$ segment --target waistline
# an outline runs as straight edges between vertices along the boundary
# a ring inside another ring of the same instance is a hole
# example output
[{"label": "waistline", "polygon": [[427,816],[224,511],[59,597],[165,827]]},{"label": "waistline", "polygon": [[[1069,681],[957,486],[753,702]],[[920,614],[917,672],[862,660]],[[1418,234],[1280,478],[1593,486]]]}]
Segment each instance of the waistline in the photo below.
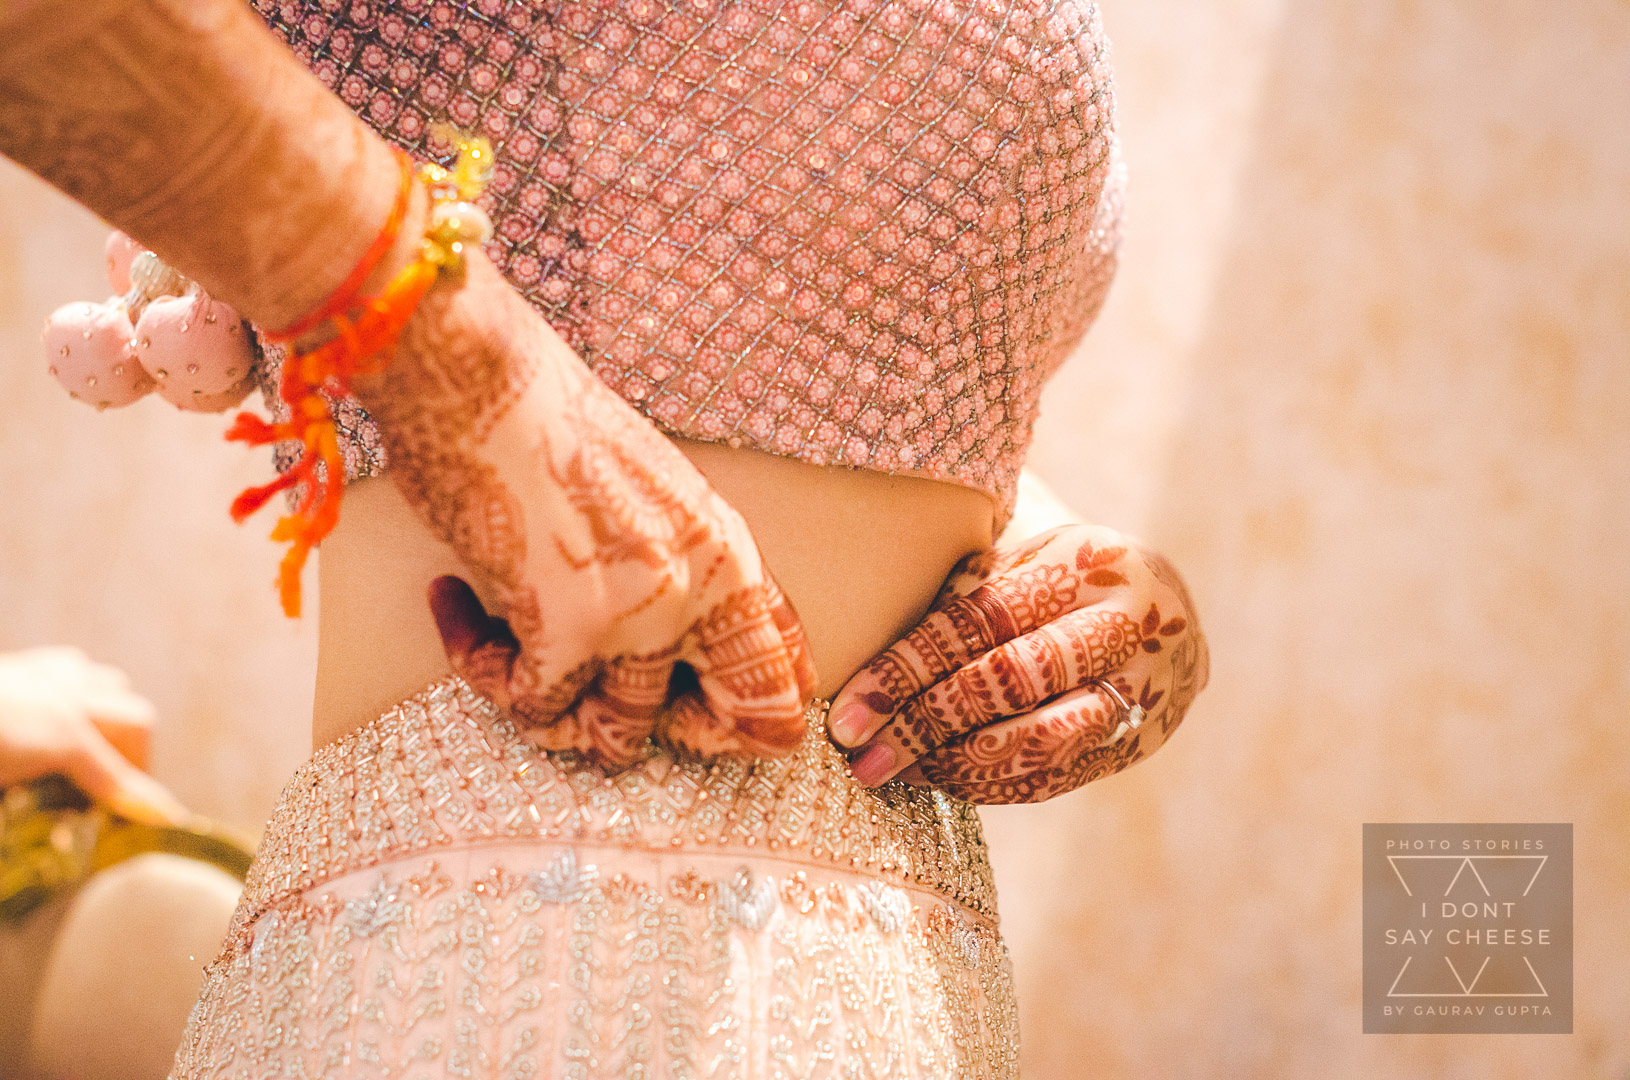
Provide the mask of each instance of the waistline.
[{"label": "waistline", "polygon": [[572,753],[544,752],[527,742],[494,704],[452,675],[439,680],[356,731],[320,749],[290,779],[270,819],[234,922],[238,931],[283,900],[351,872],[449,848],[528,839],[667,854],[686,852],[755,856],[848,872],[931,893],[962,906],[983,922],[995,922],[995,890],[976,809],[939,791],[893,782],[871,790],[855,781],[841,752],[825,737],[825,703],[815,702],[806,713],[807,737],[786,759],[692,761],[658,749],[637,765],[609,772]]}]

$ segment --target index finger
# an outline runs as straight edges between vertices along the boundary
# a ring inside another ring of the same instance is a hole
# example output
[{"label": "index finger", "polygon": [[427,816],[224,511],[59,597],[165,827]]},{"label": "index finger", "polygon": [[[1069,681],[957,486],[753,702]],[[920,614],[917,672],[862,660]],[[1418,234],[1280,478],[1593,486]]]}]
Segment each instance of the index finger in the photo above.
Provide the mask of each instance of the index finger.
[{"label": "index finger", "polygon": [[144,699],[131,695],[134,700],[129,701],[116,697],[106,700],[101,698],[87,703],[87,714],[91,724],[125,759],[138,768],[146,769],[149,764],[154,713],[153,707]]},{"label": "index finger", "polygon": [[930,612],[917,627],[859,671],[839,693],[833,702],[831,730],[835,741],[851,747],[865,740],[886,718],[895,714],[910,700],[993,649],[1037,629],[1079,606],[1079,584],[1068,565],[1042,564],[1012,576],[986,581],[968,593]]},{"label": "index finger", "polygon": [[1136,655],[1142,638],[1138,624],[1120,611],[1089,608],[1070,613],[993,650],[910,701],[897,715],[881,724],[852,762],[853,773],[868,787],[880,782],[939,748],[988,728],[1008,730],[1009,719],[1031,715],[1044,703],[1106,676]]},{"label": "index finger", "polygon": [[686,639],[683,657],[695,673],[694,685],[686,688],[671,705],[661,738],[690,754],[750,753],[762,756],[782,756],[791,751],[805,736],[804,711],[815,677],[801,623],[787,598],[771,580],[733,592],[700,621]]}]

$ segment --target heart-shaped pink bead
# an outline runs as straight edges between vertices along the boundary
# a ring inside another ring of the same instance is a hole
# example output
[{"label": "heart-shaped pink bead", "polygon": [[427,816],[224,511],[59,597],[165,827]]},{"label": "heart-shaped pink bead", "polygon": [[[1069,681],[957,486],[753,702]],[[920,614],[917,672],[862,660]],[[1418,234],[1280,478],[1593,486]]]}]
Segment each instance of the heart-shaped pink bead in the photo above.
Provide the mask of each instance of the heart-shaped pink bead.
[{"label": "heart-shaped pink bead", "polygon": [[133,331],[126,310],[117,303],[78,302],[62,306],[49,316],[43,335],[51,374],[76,398],[100,408],[128,406],[154,388],[154,383],[132,352]]},{"label": "heart-shaped pink bead", "polygon": [[178,408],[203,412],[220,411],[238,404],[250,390],[251,347],[241,318],[232,308],[201,293],[177,297],[161,297],[151,302],[142,313],[135,330],[136,354],[144,368],[157,382],[159,395]]}]

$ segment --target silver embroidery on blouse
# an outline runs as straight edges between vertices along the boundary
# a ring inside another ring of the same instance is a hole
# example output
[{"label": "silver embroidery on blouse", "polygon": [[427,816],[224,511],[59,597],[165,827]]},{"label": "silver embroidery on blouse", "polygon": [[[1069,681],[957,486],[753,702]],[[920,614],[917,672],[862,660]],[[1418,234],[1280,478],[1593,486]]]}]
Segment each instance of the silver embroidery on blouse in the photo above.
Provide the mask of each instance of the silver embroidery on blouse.
[{"label": "silver embroidery on blouse", "polygon": [[382,877],[366,897],[347,902],[345,906],[347,919],[356,931],[366,937],[371,937],[402,917],[403,905],[393,888]]},{"label": "silver embroidery on blouse", "polygon": [[[1099,310],[1115,268],[1122,189],[1107,38],[1089,0],[642,0],[628,4],[575,0],[385,1],[253,0],[253,5],[311,71],[387,139],[423,157],[445,153],[434,128],[442,120],[490,137],[497,162],[485,202],[496,228],[487,250],[504,274],[604,381],[664,431],[834,465],[921,474],[981,489],[1008,508],[1046,379],[1066,357]],[[349,473],[381,468],[374,426],[348,403],[336,412]]]}]

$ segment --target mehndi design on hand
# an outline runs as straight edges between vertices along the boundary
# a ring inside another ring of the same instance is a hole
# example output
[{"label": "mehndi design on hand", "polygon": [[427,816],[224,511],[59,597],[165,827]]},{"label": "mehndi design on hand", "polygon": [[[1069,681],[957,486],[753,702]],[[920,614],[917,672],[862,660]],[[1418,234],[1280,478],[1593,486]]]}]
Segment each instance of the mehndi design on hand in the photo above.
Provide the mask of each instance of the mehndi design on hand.
[{"label": "mehndi design on hand", "polygon": [[693,754],[780,755],[803,736],[802,707],[814,688],[814,675],[798,618],[767,572],[747,526],[671,442],[587,370],[544,320],[480,257],[473,257],[461,288],[433,291],[404,334],[396,361],[377,384],[358,389],[381,426],[395,482],[436,533],[450,543],[490,593],[492,615],[465,581],[442,577],[431,588],[432,607],[453,667],[475,688],[505,706],[538,744],[549,749],[576,749],[610,765],[637,760],[652,737]]},{"label": "mehndi design on hand", "polygon": [[[1207,678],[1208,656],[1185,586],[1167,561],[1108,529],[1072,524],[1022,543],[968,557],[952,575],[921,624],[859,672],[835,699],[831,726],[836,741],[857,748],[852,765],[863,782],[877,783],[903,773],[903,779],[934,784],[973,802],[1038,802],[1114,772],[1154,751],[1176,727]],[[1147,715],[1136,727],[1105,683]]]}]

